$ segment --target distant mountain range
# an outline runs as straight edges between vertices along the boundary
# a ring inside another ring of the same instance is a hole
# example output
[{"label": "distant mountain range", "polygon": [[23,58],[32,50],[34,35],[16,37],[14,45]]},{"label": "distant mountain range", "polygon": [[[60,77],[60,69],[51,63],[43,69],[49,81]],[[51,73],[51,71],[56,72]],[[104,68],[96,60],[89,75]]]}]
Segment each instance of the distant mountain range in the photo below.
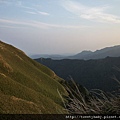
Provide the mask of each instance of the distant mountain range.
[{"label": "distant mountain range", "polygon": [[50,55],[48,54],[34,54],[36,55],[31,55],[29,56],[33,59],[40,58],[45,58],[58,59],[63,59],[67,57],[67,55],[63,55],[55,54]]},{"label": "distant mountain range", "polygon": [[[119,85],[113,78],[115,78],[116,77],[119,81],[120,79],[120,69],[117,68],[120,68],[120,57],[107,57],[103,59],[91,60],[72,60],[68,59],[58,60],[46,59],[42,58],[36,59],[36,61],[50,68],[51,69],[58,75],[66,80],[68,80],[70,75],[77,83],[79,83],[84,86],[88,89],[100,89],[106,91],[113,91],[117,89]],[[110,48],[107,48],[100,51],[96,51],[96,53],[106,53],[101,51],[106,51],[107,54],[109,50],[110,51]],[[114,47],[116,52],[116,49],[119,49],[119,47]],[[111,51],[113,54],[114,52]],[[87,53],[86,51],[85,53]]]},{"label": "distant mountain range", "polygon": [[107,56],[112,57],[119,57],[120,55],[120,45],[116,46],[110,47],[108,47],[98,50],[94,51],[96,52],[88,51],[82,51],[81,53],[75,54],[77,55],[66,57],[69,59],[82,59],[86,60],[93,59],[99,59],[107,57]]},{"label": "distant mountain range", "polygon": [[67,56],[69,55],[49,55],[42,54],[40,55],[41,54],[34,55],[29,56],[34,59],[39,58],[50,58],[55,60],[68,59],[82,59],[86,60],[93,59],[101,59],[107,57],[107,56],[112,57],[119,57],[120,55],[120,45],[116,45],[118,46],[107,47],[99,50],[93,51],[95,52],[89,51],[87,51],[85,50],[75,55]]}]

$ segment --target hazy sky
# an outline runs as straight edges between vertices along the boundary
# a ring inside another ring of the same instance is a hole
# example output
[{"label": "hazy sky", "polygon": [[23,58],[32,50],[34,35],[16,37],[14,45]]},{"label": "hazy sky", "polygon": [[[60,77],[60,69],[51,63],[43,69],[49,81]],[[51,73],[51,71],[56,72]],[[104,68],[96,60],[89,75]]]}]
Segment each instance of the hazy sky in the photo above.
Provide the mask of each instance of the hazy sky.
[{"label": "hazy sky", "polygon": [[106,47],[120,44],[120,0],[0,0],[0,39],[5,42],[9,43],[19,48],[28,54],[53,54],[74,53],[78,53],[84,50],[94,50]]}]

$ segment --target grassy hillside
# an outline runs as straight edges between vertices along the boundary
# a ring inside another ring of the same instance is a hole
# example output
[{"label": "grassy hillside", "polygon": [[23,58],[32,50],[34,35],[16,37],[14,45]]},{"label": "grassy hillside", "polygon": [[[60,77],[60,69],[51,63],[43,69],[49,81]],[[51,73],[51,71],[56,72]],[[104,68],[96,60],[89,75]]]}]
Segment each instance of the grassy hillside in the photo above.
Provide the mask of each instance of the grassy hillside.
[{"label": "grassy hillside", "polygon": [[67,93],[62,85],[58,82],[62,80],[63,79],[61,79],[55,75],[55,73],[48,68],[34,61],[25,55],[25,53],[18,49],[12,46],[7,44],[0,41],[0,97],[0,113],[13,113],[17,114],[22,113],[22,114],[31,113],[41,113],[46,114],[57,113],[57,114],[61,113],[65,113],[61,99],[57,91],[57,89],[59,90],[62,95],[67,95]]}]

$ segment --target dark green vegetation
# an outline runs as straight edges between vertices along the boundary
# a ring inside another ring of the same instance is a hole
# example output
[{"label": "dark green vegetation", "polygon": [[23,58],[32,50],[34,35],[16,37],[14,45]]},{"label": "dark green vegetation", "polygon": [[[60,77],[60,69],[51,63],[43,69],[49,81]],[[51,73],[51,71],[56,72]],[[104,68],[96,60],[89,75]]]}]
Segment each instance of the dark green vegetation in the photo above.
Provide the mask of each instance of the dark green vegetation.
[{"label": "dark green vegetation", "polygon": [[63,86],[59,83],[62,79],[58,77],[55,73],[48,68],[36,62],[28,57],[20,50],[10,45],[4,43],[0,41],[0,113],[24,114],[29,113],[34,114],[41,113],[46,114],[44,113],[50,114],[54,113],[59,114],[67,112],[64,110],[62,101],[57,91],[58,89],[63,96],[67,95],[67,93]]},{"label": "dark green vegetation", "polygon": [[78,83],[84,86],[88,89],[100,89],[104,91],[112,91],[117,89],[118,88],[118,84],[117,83],[113,78],[117,78],[120,79],[120,74],[118,70],[116,70],[117,67],[120,68],[120,57],[105,57],[107,58],[96,60],[68,60],[70,59],[58,60],[46,59],[40,58],[42,59],[37,59],[35,60],[45,65],[54,71],[55,71],[56,74],[65,79],[68,80],[70,75],[77,83]]}]

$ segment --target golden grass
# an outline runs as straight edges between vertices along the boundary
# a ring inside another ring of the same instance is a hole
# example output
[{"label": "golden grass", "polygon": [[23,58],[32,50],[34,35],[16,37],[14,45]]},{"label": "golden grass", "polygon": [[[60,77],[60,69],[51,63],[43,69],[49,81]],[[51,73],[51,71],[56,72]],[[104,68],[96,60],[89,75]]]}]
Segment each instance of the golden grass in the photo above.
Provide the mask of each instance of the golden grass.
[{"label": "golden grass", "polygon": [[0,61],[1,67],[6,68],[4,69],[8,72],[13,72],[13,70],[11,66],[5,61],[1,55],[0,56]]}]

